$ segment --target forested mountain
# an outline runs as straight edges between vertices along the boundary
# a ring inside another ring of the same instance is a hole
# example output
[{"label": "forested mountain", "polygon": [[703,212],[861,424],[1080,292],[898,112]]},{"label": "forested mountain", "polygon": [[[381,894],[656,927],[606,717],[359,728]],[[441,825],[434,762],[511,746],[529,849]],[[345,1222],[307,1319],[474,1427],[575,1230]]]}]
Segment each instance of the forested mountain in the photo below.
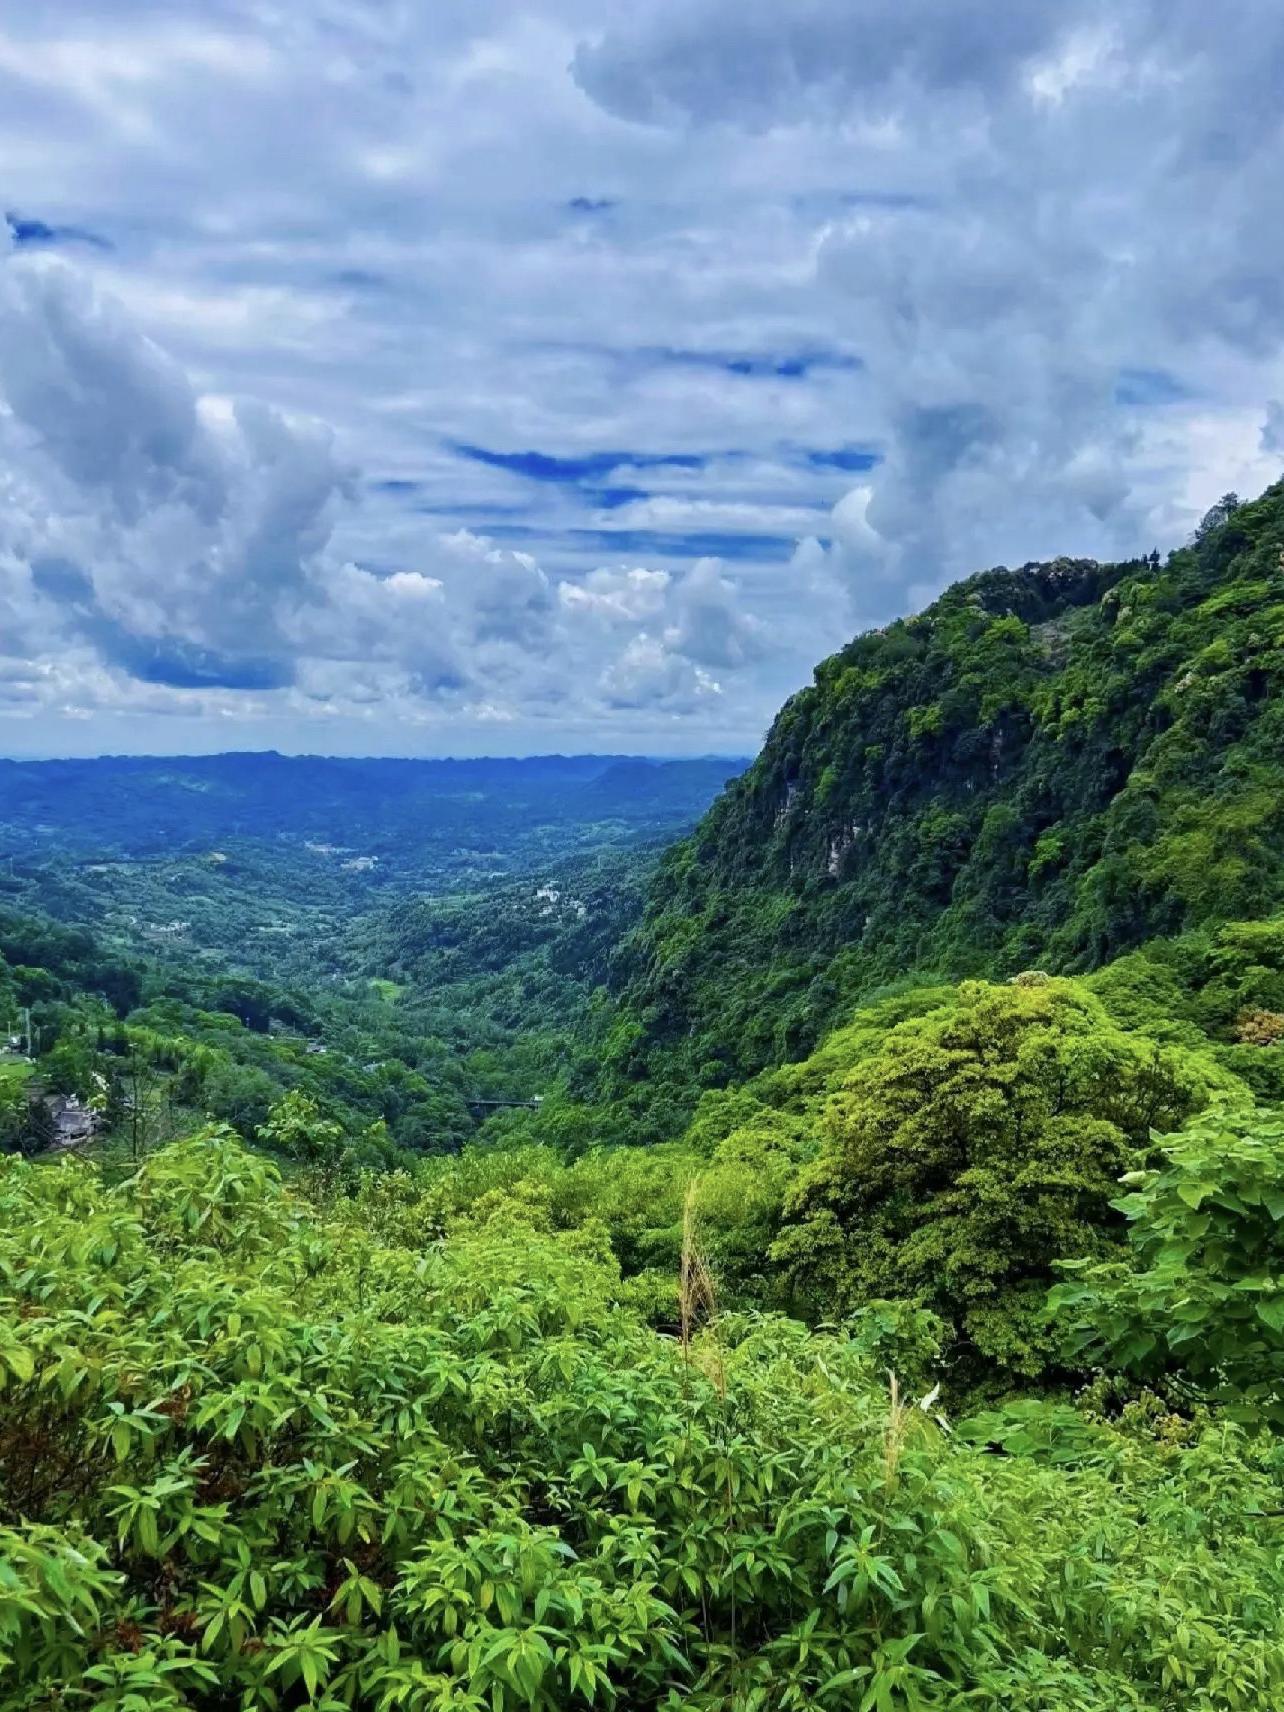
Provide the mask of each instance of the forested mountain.
[{"label": "forested mountain", "polygon": [[[357,762],[260,755],[0,764],[0,830],[8,859],[0,867],[0,1030],[34,1042],[38,1087],[121,1113],[124,1079],[146,1058],[154,1081],[148,1135],[172,1134],[204,1116],[227,1121],[252,1140],[287,1092],[315,1100],[352,1135],[381,1124],[390,1144],[418,1152],[457,1148],[503,1100],[529,1101],[557,1085],[614,942],[638,911],[646,874],[669,836],[689,826],[736,763],[578,756],[471,762]],[[0,1102],[0,1132],[40,1141],[48,1127],[37,1104],[25,1131],[20,1101]],[[0,1080],[12,1092],[27,1075],[12,1054]]]},{"label": "forested mountain", "polygon": [[716,1085],[805,1052],[864,994],[907,977],[1087,970],[1152,937],[1174,935],[1213,920],[1263,915],[1284,901],[1284,802],[1279,765],[1284,728],[1284,485],[1251,504],[1214,507],[1192,543],[1168,557],[1105,565],[1071,559],[985,572],[951,588],[920,615],[857,638],[817,668],[815,682],[783,707],[756,762],[716,802],[694,833],[669,852],[654,880],[644,919],[616,961],[623,1016],[612,1045],[619,1086],[647,1075]]}]

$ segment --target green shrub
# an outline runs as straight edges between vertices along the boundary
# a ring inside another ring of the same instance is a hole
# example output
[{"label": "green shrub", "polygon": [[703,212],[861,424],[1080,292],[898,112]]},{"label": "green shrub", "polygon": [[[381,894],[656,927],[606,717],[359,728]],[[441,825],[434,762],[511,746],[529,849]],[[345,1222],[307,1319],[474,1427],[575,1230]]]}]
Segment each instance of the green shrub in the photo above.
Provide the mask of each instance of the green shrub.
[{"label": "green shrub", "polygon": [[475,1709],[606,1707],[712,1712],[1037,1706],[1046,1712],[1268,1707],[1284,1693],[1276,1444],[1224,1423],[1168,1439],[1099,1422],[1079,1455],[1059,1416],[959,1435],[881,1370],[930,1367],[936,1331],[919,1310],[876,1304],[844,1330],[817,1332],[776,1316],[738,1315],[705,1327],[687,1356],[624,1305],[617,1267],[592,1242],[497,1218],[466,1220],[444,1242],[431,1228],[390,1228],[375,1198],[311,1207],[223,1131],[161,1150],[115,1188],[85,1163],[0,1163],[0,1707],[11,1712],[69,1704],[109,1712],[178,1708]]}]

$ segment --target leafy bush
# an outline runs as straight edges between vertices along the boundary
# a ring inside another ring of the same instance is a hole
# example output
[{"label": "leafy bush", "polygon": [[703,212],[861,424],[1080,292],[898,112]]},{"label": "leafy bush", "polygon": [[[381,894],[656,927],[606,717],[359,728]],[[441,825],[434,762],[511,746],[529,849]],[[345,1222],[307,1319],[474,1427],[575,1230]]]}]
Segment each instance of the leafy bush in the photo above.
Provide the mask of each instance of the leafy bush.
[{"label": "leafy bush", "polygon": [[1073,1280],[1055,1288],[1051,1300],[1062,1322],[1071,1326],[1069,1342],[1074,1354],[1147,1376],[1174,1374],[1244,1419],[1284,1425],[1284,1114],[1252,1109],[1209,1113],[1164,1143],[1162,1166],[1126,1177],[1130,1192],[1115,1203],[1129,1221],[1129,1260],[1094,1266],[1080,1259],[1065,1265]]},{"label": "leafy bush", "polygon": [[1164,1441],[1100,1423],[1087,1456],[1054,1456],[999,1433],[1005,1456],[962,1442],[879,1371],[881,1362],[931,1361],[931,1324],[889,1304],[830,1334],[753,1314],[713,1324],[684,1355],[621,1305],[617,1270],[587,1230],[578,1238],[482,1220],[446,1239],[392,1237],[375,1214],[302,1203],[224,1130],[164,1149],[115,1188],[88,1165],[0,1164],[0,1707],[30,1712],[66,1701],[102,1712],[308,1706],[381,1712],[572,1707],[850,1709],[1040,1706],[1046,1712],[1265,1707],[1284,1693],[1284,1652],[1276,1621],[1284,1580],[1272,1518],[1282,1461],[1275,1445],[1225,1424]]}]

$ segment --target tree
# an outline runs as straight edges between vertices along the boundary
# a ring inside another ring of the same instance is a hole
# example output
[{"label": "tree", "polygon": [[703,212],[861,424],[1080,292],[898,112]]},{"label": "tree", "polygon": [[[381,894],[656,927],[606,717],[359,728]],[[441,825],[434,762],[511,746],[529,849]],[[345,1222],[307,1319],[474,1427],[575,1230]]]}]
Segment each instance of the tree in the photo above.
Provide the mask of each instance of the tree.
[{"label": "tree", "polygon": [[345,1136],[341,1125],[323,1114],[316,1100],[294,1088],[273,1106],[266,1121],[258,1129],[259,1139],[294,1159],[306,1164],[332,1168],[339,1164],[345,1151]]},{"label": "tree", "polygon": [[17,1132],[19,1149],[24,1153],[33,1156],[49,1152],[57,1143],[57,1131],[51,1106],[43,1092],[29,1084],[25,1091],[24,1106]]},{"label": "tree", "polygon": [[0,1076],[0,1153],[14,1152],[22,1148],[29,1127],[28,1098],[25,1080],[18,1076]]},{"label": "tree", "polygon": [[87,1098],[98,1088],[96,1077],[102,1073],[101,1056],[89,1038],[83,1035],[69,1035],[58,1041],[41,1059],[41,1076],[53,1092]]},{"label": "tree", "polygon": [[1231,491],[1226,493],[1212,506],[1205,513],[1195,531],[1193,539],[1196,544],[1201,543],[1228,522],[1232,516],[1240,507],[1240,501],[1237,493]]},{"label": "tree", "polygon": [[169,1077],[160,1065],[136,1045],[125,1057],[111,1062],[108,1081],[107,1109],[110,1126],[125,1138],[131,1160],[137,1162],[154,1149],[175,1136],[174,1117],[169,1097]]},{"label": "tree", "polygon": [[267,1121],[272,1105],[281,1095],[280,1083],[255,1065],[227,1061],[215,1064],[205,1080],[203,1091],[203,1106],[212,1116],[231,1124],[245,1138],[252,1137],[260,1125]]},{"label": "tree", "polygon": [[1144,1159],[1149,1130],[1178,1123],[1207,1093],[1194,1055],[1178,1056],[1113,1025],[1099,1001],[1078,982],[1031,974],[1005,986],[966,982],[942,1008],[892,1029],[879,1050],[845,1078],[824,1108],[825,1138],[819,1158],[801,1174],[786,1204],[787,1224],[772,1251],[793,1287],[814,1311],[830,1317],[875,1298],[914,1298],[936,1310],[964,1341],[964,1367],[980,1359],[1012,1371],[1037,1374],[1051,1359],[1055,1347],[1041,1316],[1054,1258],[1071,1252],[1100,1256],[1122,1239],[1122,1220],[1111,1211],[1119,1177]]}]

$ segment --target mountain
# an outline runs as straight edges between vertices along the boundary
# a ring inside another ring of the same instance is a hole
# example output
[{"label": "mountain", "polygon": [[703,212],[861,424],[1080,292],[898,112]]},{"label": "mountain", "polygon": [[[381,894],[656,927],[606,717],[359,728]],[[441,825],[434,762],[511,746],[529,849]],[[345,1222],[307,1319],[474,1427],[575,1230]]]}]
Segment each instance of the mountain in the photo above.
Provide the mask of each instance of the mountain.
[{"label": "mountain", "polygon": [[[381,1122],[394,1143],[417,1151],[455,1146],[505,1100],[527,1101],[558,1078],[620,931],[639,914],[647,872],[667,840],[692,826],[735,764],[722,760],[647,761],[613,755],[446,761],[292,758],[271,754],[0,763],[0,1038],[29,1023],[55,1092],[89,1100],[115,1081],[138,1040],[163,1067],[167,1104],[231,1120],[251,1140],[286,1092],[317,1100],[352,1133]],[[6,1065],[0,1051],[0,1151],[8,1128],[27,1134],[14,1086],[32,1070],[23,1053]]]},{"label": "mountain", "polygon": [[952,587],[921,614],[858,637],[816,669],[814,683],[782,707],[759,757],[660,864],[641,922],[620,945],[613,968],[621,1006],[607,1054],[607,1082],[617,1088],[655,1079],[716,1086],[806,1052],[859,1000],[908,978],[1010,975],[1034,965],[1059,973],[1092,969],[1134,946],[1218,920],[1264,916],[1284,901],[1284,483],[1247,505],[1228,497],[1211,511],[1190,544],[1168,556],[1111,564],[1069,559],[987,571]]},{"label": "mountain", "polygon": [[76,761],[0,762],[0,900],[26,911],[103,928],[136,951],[223,962],[268,978],[331,979],[345,967],[340,944],[359,917],[418,898],[487,898],[498,885],[518,884],[526,901],[541,884],[579,882],[581,868],[619,855],[615,868],[636,905],[647,866],[670,840],[690,829],[739,763],[715,758],[651,761],[610,755],[467,760],[349,759],[236,753],[202,757],[109,757]]}]

